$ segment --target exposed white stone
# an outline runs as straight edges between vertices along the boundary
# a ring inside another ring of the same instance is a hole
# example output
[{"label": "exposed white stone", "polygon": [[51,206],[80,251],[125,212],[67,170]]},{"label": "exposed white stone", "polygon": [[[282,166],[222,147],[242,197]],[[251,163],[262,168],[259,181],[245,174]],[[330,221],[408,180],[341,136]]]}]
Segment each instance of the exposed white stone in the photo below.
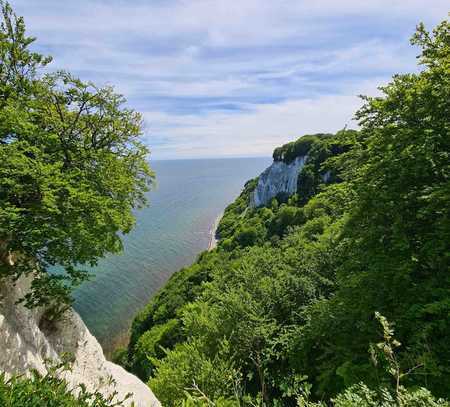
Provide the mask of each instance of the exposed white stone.
[{"label": "exposed white stone", "polygon": [[321,177],[324,183],[328,183],[330,181],[331,177],[331,171],[326,171],[325,173],[321,175]]},{"label": "exposed white stone", "polygon": [[35,369],[43,374],[47,373],[48,359],[58,363],[63,353],[73,354],[74,360],[71,371],[60,373],[72,388],[76,388],[79,384],[83,383],[89,391],[98,390],[107,397],[116,390],[118,399],[123,399],[127,393],[134,393],[125,405],[130,405],[133,401],[136,407],[159,407],[160,404],[147,385],[121,367],[106,360],[101,347],[97,340],[93,337],[77,313],[71,310],[47,332],[39,327],[39,322],[43,314],[43,309],[29,310],[15,303],[28,291],[30,284],[30,278],[21,278],[14,284],[10,281],[0,280],[0,372],[4,372],[8,375],[16,373],[27,373],[31,369]]},{"label": "exposed white stone", "polygon": [[257,207],[268,204],[273,198],[282,193],[289,195],[294,194],[297,190],[297,182],[299,173],[305,164],[308,157],[307,155],[297,157],[292,163],[288,164],[282,161],[274,161],[260,176],[256,187],[252,194],[250,205],[253,207]]}]

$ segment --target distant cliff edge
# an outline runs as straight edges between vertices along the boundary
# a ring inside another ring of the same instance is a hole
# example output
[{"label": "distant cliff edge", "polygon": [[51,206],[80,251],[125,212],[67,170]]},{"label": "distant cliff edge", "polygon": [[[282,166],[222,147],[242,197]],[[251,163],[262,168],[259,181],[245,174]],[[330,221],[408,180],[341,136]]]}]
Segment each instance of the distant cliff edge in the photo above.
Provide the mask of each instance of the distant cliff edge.
[{"label": "distant cliff edge", "polygon": [[324,170],[321,167],[324,161],[332,155],[338,154],[343,151],[337,146],[329,146],[327,152],[321,140],[331,139],[333,134],[318,134],[304,136],[293,142],[284,145],[274,150],[273,157],[274,161],[259,177],[255,188],[250,197],[249,206],[255,208],[268,205],[273,198],[287,198],[295,194],[298,190],[302,190],[302,197],[310,196],[315,193],[319,184],[333,182],[334,180],[330,171]]}]

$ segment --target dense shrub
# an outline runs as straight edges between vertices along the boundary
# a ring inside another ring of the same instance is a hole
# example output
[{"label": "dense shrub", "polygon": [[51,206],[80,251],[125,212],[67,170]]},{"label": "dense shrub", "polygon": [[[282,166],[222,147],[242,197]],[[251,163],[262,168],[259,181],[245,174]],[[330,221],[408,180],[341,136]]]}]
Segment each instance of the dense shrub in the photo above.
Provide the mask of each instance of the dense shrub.
[{"label": "dense shrub", "polygon": [[70,388],[64,380],[56,376],[54,371],[45,375],[41,375],[34,370],[31,377],[15,376],[7,379],[4,374],[0,374],[0,406],[5,407],[115,407],[122,406],[124,401],[130,397],[128,396],[122,400],[118,399],[116,393],[111,397],[105,398],[100,392],[88,392],[85,387],[81,385],[74,389]]}]

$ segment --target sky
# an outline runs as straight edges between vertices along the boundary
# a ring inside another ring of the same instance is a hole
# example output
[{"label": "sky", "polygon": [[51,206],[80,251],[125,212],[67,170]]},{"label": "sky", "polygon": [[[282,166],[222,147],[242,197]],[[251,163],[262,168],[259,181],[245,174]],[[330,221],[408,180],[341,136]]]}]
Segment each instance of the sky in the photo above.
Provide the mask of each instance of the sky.
[{"label": "sky", "polygon": [[128,106],[141,112],[145,122],[143,139],[150,148],[153,159],[207,158],[218,157],[269,156],[276,147],[304,135],[319,132],[335,132],[346,126],[355,128],[358,124],[351,119],[361,103],[358,94],[377,95],[377,86],[387,83],[393,74],[417,71],[416,56],[419,51],[408,43],[417,23],[421,21],[430,29],[447,17],[450,8],[447,0],[157,0],[9,0],[17,14],[24,16],[29,34],[38,38],[33,49],[53,56],[51,70],[64,69],[99,85],[111,85],[126,97]]}]

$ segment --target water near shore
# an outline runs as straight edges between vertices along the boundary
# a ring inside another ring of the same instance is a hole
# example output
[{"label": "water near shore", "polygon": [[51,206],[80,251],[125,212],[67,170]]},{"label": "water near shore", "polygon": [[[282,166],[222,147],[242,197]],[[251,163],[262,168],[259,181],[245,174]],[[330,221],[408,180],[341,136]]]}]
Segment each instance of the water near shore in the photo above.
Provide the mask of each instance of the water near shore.
[{"label": "water near shore", "polygon": [[149,193],[150,207],[138,211],[136,228],[124,238],[124,254],[104,258],[94,270],[95,278],[91,281],[84,283],[75,293],[75,308],[80,314],[90,330],[99,339],[107,354],[117,343],[126,342],[128,329],[135,314],[167,280],[178,269],[193,262],[199,253],[214,244],[214,235],[215,223],[227,205],[237,197],[246,181],[260,174],[272,161],[268,158],[240,158],[234,159],[158,161],[151,164],[157,175],[157,188]]}]

